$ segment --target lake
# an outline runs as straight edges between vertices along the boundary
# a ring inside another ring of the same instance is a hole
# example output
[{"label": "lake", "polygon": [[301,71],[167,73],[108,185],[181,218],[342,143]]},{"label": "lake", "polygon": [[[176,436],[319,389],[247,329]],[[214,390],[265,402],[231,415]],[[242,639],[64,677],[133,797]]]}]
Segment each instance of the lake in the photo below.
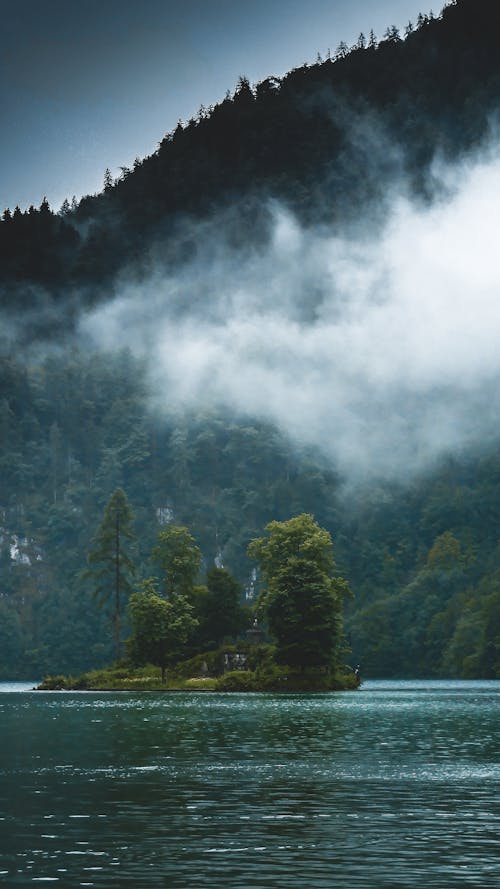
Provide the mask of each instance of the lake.
[{"label": "lake", "polygon": [[32,692],[21,684],[0,686],[0,754],[0,883],[10,887],[53,882],[65,887],[212,889],[303,889],[365,889],[413,887],[498,887],[500,883],[500,682],[372,682],[357,692],[319,695],[102,693]]}]

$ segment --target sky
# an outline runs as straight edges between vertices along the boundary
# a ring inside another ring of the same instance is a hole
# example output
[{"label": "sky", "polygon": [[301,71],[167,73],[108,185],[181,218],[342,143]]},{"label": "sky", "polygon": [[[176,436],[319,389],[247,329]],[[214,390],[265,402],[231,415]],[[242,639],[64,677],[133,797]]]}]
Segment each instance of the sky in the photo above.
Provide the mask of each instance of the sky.
[{"label": "sky", "polygon": [[151,154],[167,131],[196,114],[201,104],[208,106],[221,100],[243,74],[254,83],[270,75],[278,75],[335,49],[342,39],[352,45],[361,31],[368,33],[372,27],[379,38],[390,24],[403,28],[409,20],[415,21],[419,11],[429,12],[424,0],[306,0],[256,0],[252,3],[235,0],[143,0],[139,3],[113,0],[0,0],[2,47],[0,55],[0,212],[6,207],[39,205],[45,195],[54,209],[58,209],[64,199],[100,192],[106,167],[119,176],[120,166],[131,166],[135,158]]}]

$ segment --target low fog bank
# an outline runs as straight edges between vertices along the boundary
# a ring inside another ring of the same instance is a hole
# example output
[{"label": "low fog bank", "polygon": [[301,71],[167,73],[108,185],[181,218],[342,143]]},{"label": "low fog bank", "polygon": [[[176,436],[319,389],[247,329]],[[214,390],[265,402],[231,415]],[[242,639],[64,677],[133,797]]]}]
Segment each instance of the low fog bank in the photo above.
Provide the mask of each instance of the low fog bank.
[{"label": "low fog bank", "polygon": [[214,225],[193,231],[197,254],[180,271],[169,275],[159,266],[141,283],[122,282],[119,297],[80,318],[79,333],[84,340],[105,349],[126,345],[149,359],[154,404],[158,410],[223,408],[273,421],[297,442],[319,447],[349,480],[375,476],[400,479],[429,467],[440,456],[490,442],[497,436],[500,401],[500,272],[497,234],[500,228],[500,154],[497,150],[455,169],[436,167],[433,173],[441,198],[431,206],[418,206],[401,189],[394,194],[385,224],[368,238],[364,224],[358,237],[342,238],[325,229],[304,229],[285,208],[272,203],[273,235],[267,247],[246,252],[231,250]]}]

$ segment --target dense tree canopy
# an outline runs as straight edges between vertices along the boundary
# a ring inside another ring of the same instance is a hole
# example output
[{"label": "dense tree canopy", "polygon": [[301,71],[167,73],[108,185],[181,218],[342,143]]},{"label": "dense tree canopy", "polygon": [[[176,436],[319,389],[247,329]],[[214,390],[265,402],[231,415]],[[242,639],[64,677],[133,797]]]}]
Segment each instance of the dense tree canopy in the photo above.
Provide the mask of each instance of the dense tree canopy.
[{"label": "dense tree canopy", "polygon": [[[16,356],[4,354],[0,362],[0,396],[3,400],[0,472],[1,507],[0,576],[3,626],[10,626],[9,643],[0,650],[0,669],[5,677],[26,673],[29,679],[47,672],[78,672],[109,660],[114,654],[107,609],[96,610],[87,591],[75,580],[88,566],[84,555],[97,547],[92,539],[118,483],[123,485],[136,517],[134,558],[139,579],[151,575],[152,563],[158,566],[158,587],[164,590],[165,569],[149,560],[166,516],[190,528],[209,569],[219,551],[229,569],[250,593],[252,564],[246,555],[247,544],[273,519],[284,522],[292,515],[315,512],[319,524],[334,536],[340,575],[347,576],[355,598],[346,602],[346,632],[353,652],[352,663],[361,663],[364,675],[491,675],[498,669],[497,592],[500,463],[497,448],[457,460],[446,459],[431,473],[404,487],[395,484],[358,493],[351,500],[339,489],[336,475],[315,452],[296,449],[268,424],[208,414],[184,419],[151,417],[144,399],[144,368],[129,355],[86,355],[73,352],[27,366]],[[57,422],[57,440],[50,431]]]},{"label": "dense tree canopy", "polygon": [[225,568],[213,567],[206,574],[206,585],[197,589],[197,611],[200,623],[197,639],[198,645],[208,648],[217,648],[227,639],[237,638],[243,630],[247,629],[249,616],[242,605],[242,593],[241,586]]},{"label": "dense tree canopy", "polygon": [[331,668],[335,664],[342,640],[342,619],[343,599],[347,592],[347,583],[333,576],[334,566],[331,535],[315,522],[312,516],[304,514],[282,522],[271,522],[266,529],[268,536],[251,541],[248,551],[250,556],[258,561],[266,584],[262,599],[262,606],[271,634],[276,640],[278,661],[294,667],[320,667]]},{"label": "dense tree canopy", "polygon": [[153,558],[162,570],[164,577],[165,592],[167,596],[182,595],[189,598],[192,594],[194,584],[200,569],[202,558],[201,553],[193,537],[187,528],[179,525],[169,525],[166,529],[161,531],[158,536],[158,542],[152,553]]},{"label": "dense tree canopy", "polygon": [[155,582],[151,579],[143,582],[139,591],[131,594],[129,608],[131,617],[132,635],[128,642],[128,652],[134,662],[141,663],[151,663],[161,668],[162,681],[165,682],[166,668],[180,659],[185,651],[186,642],[197,625],[193,607],[185,596],[179,594],[167,599],[159,595]]}]

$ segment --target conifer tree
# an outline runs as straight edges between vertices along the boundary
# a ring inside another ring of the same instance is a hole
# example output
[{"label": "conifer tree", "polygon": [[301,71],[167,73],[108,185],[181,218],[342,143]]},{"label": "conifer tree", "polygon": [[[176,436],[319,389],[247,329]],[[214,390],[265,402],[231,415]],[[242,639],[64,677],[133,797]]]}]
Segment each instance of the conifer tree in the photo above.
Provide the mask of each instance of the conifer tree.
[{"label": "conifer tree", "polygon": [[88,555],[89,569],[86,574],[94,583],[93,593],[100,605],[111,604],[114,630],[114,646],[116,659],[120,656],[120,641],[121,619],[123,608],[123,597],[132,591],[131,578],[135,573],[135,566],[125,547],[125,543],[133,539],[132,527],[133,513],[123,490],[118,488],[111,497],[105,509],[103,518],[94,538],[94,547]]},{"label": "conifer tree", "polygon": [[106,168],[104,175],[104,179],[103,183],[104,187],[104,191],[109,191],[113,186],[114,182],[113,177],[109,168]]}]

